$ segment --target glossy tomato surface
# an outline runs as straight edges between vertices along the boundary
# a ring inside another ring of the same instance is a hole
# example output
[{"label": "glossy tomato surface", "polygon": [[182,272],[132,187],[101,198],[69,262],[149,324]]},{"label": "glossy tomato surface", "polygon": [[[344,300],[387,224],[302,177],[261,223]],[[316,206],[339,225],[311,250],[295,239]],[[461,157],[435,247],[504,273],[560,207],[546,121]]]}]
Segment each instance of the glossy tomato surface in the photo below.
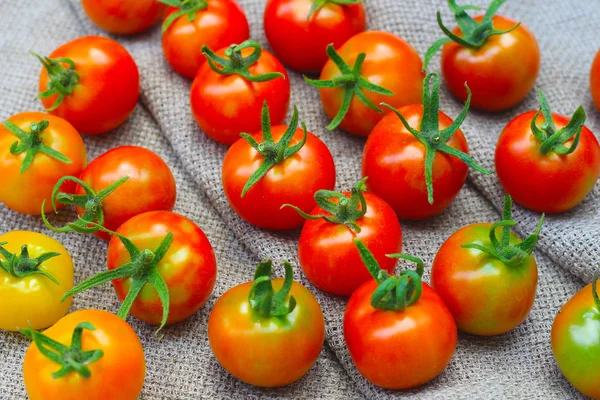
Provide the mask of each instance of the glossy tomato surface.
[{"label": "glossy tomato surface", "polygon": [[596,56],[593,62],[590,75],[590,79],[591,91],[592,97],[597,109],[600,111],[600,50]]},{"label": "glossy tomato surface", "polygon": [[[248,298],[252,282],[248,282],[234,287],[221,296],[214,306],[208,321],[208,333],[210,345],[217,360],[227,371],[237,378],[251,385],[265,387],[274,387],[283,386],[296,381],[306,374],[318,358],[324,342],[324,319],[320,306],[310,291],[298,283],[293,281],[290,293],[296,300],[296,307],[291,313],[283,317],[262,317],[255,312],[250,305]],[[275,290],[279,290],[283,284],[283,279],[274,279],[272,283]]]},{"label": "glossy tomato surface", "polygon": [[[464,244],[476,243],[487,247],[491,246],[489,235],[491,224],[481,223],[467,226],[457,231],[442,245],[433,262],[431,282],[433,287],[440,295],[455,319],[459,329],[468,333],[484,336],[498,335],[509,331],[524,321],[532,307],[535,299],[538,277],[537,265],[533,256],[528,256],[520,266],[510,266],[480,250],[463,248]],[[510,243],[515,244],[521,241],[515,234],[511,232]]]},{"label": "glossy tomato surface", "polygon": [[84,10],[90,19],[101,28],[111,33],[120,34],[134,34],[142,32],[148,29],[160,20],[164,14],[167,6],[158,2],[157,0],[81,0]]},{"label": "glossy tomato surface", "polygon": [[[199,310],[211,295],[216,279],[216,259],[211,245],[207,237],[199,227],[186,217],[167,211],[155,211],[138,215],[130,219],[118,229],[118,233],[127,237],[141,250],[148,249],[154,252],[170,231],[174,235],[174,240],[166,254],[156,267],[165,281],[169,290],[170,299],[169,316],[166,324],[172,324],[184,320]],[[133,303],[130,314],[143,321],[153,324],[160,324],[163,314],[162,304],[154,287],[145,285]],[[131,257],[119,238],[113,237],[108,247],[107,260],[109,270],[115,269],[129,262]],[[131,278],[113,280],[113,285],[120,301],[124,300],[131,286]]]},{"label": "glossy tomato surface", "polygon": [[282,62],[294,69],[306,72],[319,72],[327,61],[326,46],[332,43],[337,49],[352,37],[366,29],[366,19],[363,4],[346,5],[327,3],[308,19],[313,0],[268,0],[264,14],[264,21],[265,33],[272,49]]},{"label": "glossy tomato surface", "polygon": [[378,285],[373,279],[358,288],[350,298],[344,316],[344,335],[348,349],[354,363],[361,374],[373,384],[388,389],[407,389],[421,385],[433,379],[445,369],[454,354],[457,342],[457,328],[452,316],[438,294],[425,283],[419,300],[402,311],[383,310],[372,308],[371,298]]},{"label": "glossy tomato surface", "polygon": [[[45,213],[52,210],[51,200],[53,188],[61,177],[69,175],[78,176],[87,164],[87,157],[84,142],[75,128],[64,119],[49,114],[38,112],[24,112],[12,116],[8,120],[25,132],[31,132],[30,125],[34,123],[38,124],[44,120],[49,122],[49,126],[40,133],[39,138],[42,144],[57,151],[69,159],[72,163],[65,163],[40,152],[36,153],[32,163],[22,174],[20,170],[26,156],[26,152],[16,155],[11,154],[10,148],[16,142],[22,143],[17,137],[0,123],[0,201],[10,208],[20,213],[36,215],[40,214],[42,203],[46,200]],[[62,192],[71,193],[75,190],[73,182],[67,182],[61,188]]]},{"label": "glossy tomato surface", "polygon": [[[396,108],[407,105],[421,103],[422,95],[422,82],[424,77],[421,58],[414,48],[402,39],[390,33],[378,31],[367,31],[354,36],[338,49],[340,56],[352,67],[360,53],[366,53],[366,58],[361,71],[361,76],[372,83],[383,87],[393,92],[394,96],[386,96],[363,90],[366,97],[375,105],[385,102]],[[350,133],[367,137],[373,128],[390,110],[385,109],[380,113],[367,107],[355,96],[351,103],[349,111],[341,123],[340,128]],[[345,91],[339,87],[330,89],[320,89],[321,100],[325,111],[329,118],[333,119],[341,107]],[[341,71],[330,59],[324,66],[320,76],[320,80],[330,80],[342,75]]]},{"label": "glossy tomato surface", "polygon": [[[468,48],[453,42],[444,45],[441,58],[441,68],[446,84],[452,93],[460,100],[464,102],[467,98],[467,92],[464,86],[466,81],[472,92],[471,107],[491,111],[498,111],[510,108],[521,102],[534,86],[540,67],[540,51],[535,36],[522,24],[518,28],[506,34],[490,36],[484,45],[477,49]],[[516,25],[517,21],[498,15],[492,19],[495,30],[507,30]],[[461,32],[459,28],[455,28],[453,32],[460,36]],[[474,21],[481,22],[483,16],[476,16]]]},{"label": "glossy tomato surface", "polygon": [[[530,125],[537,111],[530,111],[516,117],[504,129],[500,136],[496,147],[495,158],[496,171],[499,180],[506,191],[520,205],[539,212],[554,213],[564,212],[576,206],[591,192],[600,175],[600,146],[595,136],[587,127],[583,126],[577,148],[572,154],[562,155],[551,152],[545,155],[541,151],[541,142],[533,135]],[[567,117],[553,113],[553,120],[558,131],[570,122]],[[540,115],[537,121],[538,127],[544,123],[544,118]],[[573,140],[569,140],[564,144],[568,149],[573,144]]]}]

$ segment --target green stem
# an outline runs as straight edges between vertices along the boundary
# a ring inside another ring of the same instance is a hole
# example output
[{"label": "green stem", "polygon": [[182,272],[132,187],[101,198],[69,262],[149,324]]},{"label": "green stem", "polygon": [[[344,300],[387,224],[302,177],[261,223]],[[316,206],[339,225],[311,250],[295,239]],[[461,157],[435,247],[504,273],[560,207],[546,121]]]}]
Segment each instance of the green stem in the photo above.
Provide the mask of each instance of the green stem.
[{"label": "green stem", "polygon": [[[51,107],[45,110],[48,112],[55,110],[61,104],[65,97],[70,95],[78,84],[80,79],[79,75],[75,69],[75,64],[71,59],[63,58],[50,59],[49,57],[43,57],[33,52],[29,52],[40,61],[47,72],[50,81],[47,85],[47,90],[38,94],[36,98],[47,98],[55,95],[59,95]],[[61,64],[67,64],[68,68],[66,68]]]},{"label": "green stem", "polygon": [[600,265],[599,267],[595,272],[593,277],[592,286],[592,293],[596,307],[600,312],[600,298],[598,294],[597,287],[597,281],[599,277],[600,269]]},{"label": "green stem", "polygon": [[355,5],[362,4],[364,0],[313,0],[309,13],[307,17],[307,21],[310,21],[314,14],[323,7],[328,4],[333,4],[345,6],[350,5]]},{"label": "green stem", "polygon": [[284,261],[285,274],[284,283],[281,289],[275,293],[272,284],[272,264],[271,260],[267,260],[260,263],[256,268],[253,285],[250,290],[248,299],[252,309],[262,317],[268,318],[273,317],[282,317],[288,315],[295,309],[296,301],[293,296],[289,296],[289,301],[285,304],[291,289],[293,281],[293,270],[290,262]]},{"label": "green stem", "polygon": [[162,33],[164,34],[167,29],[175,22],[175,20],[182,16],[187,16],[188,21],[192,22],[198,12],[207,8],[208,4],[207,0],[158,0],[158,2],[165,4],[178,9],[178,10],[169,15],[165,20],[162,26]]},{"label": "green stem", "polygon": [[19,255],[10,252],[3,247],[8,242],[0,242],[0,255],[4,257],[4,261],[0,259],[0,268],[13,277],[21,279],[33,275],[40,275],[44,276],[57,285],[61,284],[51,275],[47,272],[39,269],[43,263],[61,254],[57,252],[49,252],[41,254],[38,258],[30,258],[27,244],[23,244],[21,247],[21,252]]}]

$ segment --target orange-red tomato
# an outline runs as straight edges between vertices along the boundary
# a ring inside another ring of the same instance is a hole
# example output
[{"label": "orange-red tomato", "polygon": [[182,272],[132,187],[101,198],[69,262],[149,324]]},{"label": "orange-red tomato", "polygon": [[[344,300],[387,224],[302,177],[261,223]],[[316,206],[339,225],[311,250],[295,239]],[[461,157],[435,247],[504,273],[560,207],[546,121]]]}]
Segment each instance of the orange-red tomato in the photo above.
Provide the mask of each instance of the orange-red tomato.
[{"label": "orange-red tomato", "polygon": [[[45,212],[52,210],[51,199],[53,188],[61,177],[68,175],[78,176],[87,164],[87,157],[84,142],[73,126],[63,119],[49,114],[37,112],[24,112],[9,117],[8,122],[13,124],[27,137],[31,137],[36,145],[26,147],[22,153],[15,155],[11,153],[11,146],[16,143],[23,145],[24,141],[0,123],[0,201],[10,208],[18,212],[35,215],[40,214],[42,203],[46,201]],[[70,162],[64,162],[43,152],[39,145],[52,149],[67,158]],[[30,165],[21,173],[26,157],[34,148],[38,149]],[[72,193],[75,187],[73,182],[66,182],[61,188],[63,192]],[[47,121],[48,125],[44,128],[45,124],[41,121]]]},{"label": "orange-red tomato", "polygon": [[[63,61],[53,61],[50,66],[52,70],[59,71],[59,82],[67,87],[68,91],[58,106],[49,112],[68,121],[82,134],[99,134],[112,130],[125,121],[134,109],[138,98],[140,85],[138,68],[134,60],[125,48],[115,41],[104,37],[94,36],[84,36],[62,45],[50,54],[49,59],[53,60],[64,58],[72,60],[72,66]],[[39,89],[41,93],[49,91],[50,96],[41,99],[45,109],[51,109],[59,97],[58,93],[51,94],[56,83],[52,83],[46,68],[42,68],[39,83]]]},{"label": "orange-red tomato", "polygon": [[268,0],[264,14],[264,23],[265,33],[271,47],[275,53],[285,64],[294,69],[307,72],[319,72],[327,61],[326,46],[332,43],[337,49],[356,34],[365,31],[366,25],[366,19],[363,4],[344,5],[327,2],[309,17],[310,10],[315,0]]},{"label": "orange-red tomato", "polygon": [[[514,106],[522,101],[533,87],[538,76],[540,65],[540,52],[535,36],[522,24],[517,28],[510,32],[499,35],[490,36],[484,44],[479,48],[474,49],[465,47],[454,42],[450,42],[444,45],[441,58],[441,67],[443,76],[448,87],[455,96],[462,101],[466,101],[467,93],[463,84],[467,83],[472,92],[472,106],[483,110],[494,111],[504,110]],[[492,18],[494,29],[499,30],[508,30],[518,23],[506,17],[497,15]],[[457,26],[452,32],[457,35],[461,35],[461,30]],[[477,16],[472,19],[478,22],[482,22],[483,16]]]},{"label": "orange-red tomato", "polygon": [[596,56],[592,65],[590,77],[591,92],[593,100],[598,110],[600,111],[600,50]]},{"label": "orange-red tomato", "polygon": [[165,12],[167,6],[158,2],[157,0],[81,0],[84,10],[90,19],[101,28],[111,33],[120,34],[134,34],[142,32],[148,29],[158,22]]}]

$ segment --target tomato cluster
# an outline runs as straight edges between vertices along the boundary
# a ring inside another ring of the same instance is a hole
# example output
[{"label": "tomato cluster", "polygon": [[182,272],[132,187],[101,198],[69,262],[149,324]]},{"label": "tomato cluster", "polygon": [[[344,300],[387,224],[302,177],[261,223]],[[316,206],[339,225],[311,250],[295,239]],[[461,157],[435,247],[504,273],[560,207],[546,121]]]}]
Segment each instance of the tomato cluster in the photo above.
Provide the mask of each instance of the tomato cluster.
[{"label": "tomato cluster", "polygon": [[[366,30],[365,10],[360,0],[268,0],[264,12],[265,33],[273,54],[251,39],[245,11],[233,0],[83,0],[82,6],[94,23],[114,34],[136,34],[149,28],[164,16],[161,40],[165,58],[177,73],[193,80],[190,95],[191,113],[205,135],[228,147],[222,166],[222,188],[233,212],[248,223],[262,229],[289,230],[302,227],[298,245],[299,264],[307,281],[326,294],[348,297],[343,326],[347,349],[358,371],[370,382],[387,389],[407,389],[422,385],[442,373],[454,355],[459,331],[488,337],[508,332],[526,320],[535,300],[539,274],[533,252],[542,230],[543,214],[534,233],[522,240],[513,232],[512,201],[540,213],[563,213],[579,205],[600,178],[600,144],[585,125],[586,113],[580,106],[570,118],[552,112],[544,93],[539,93],[540,109],[516,116],[501,133],[495,151],[496,173],[506,193],[502,221],[462,226],[439,248],[431,269],[431,286],[422,281],[425,265],[419,258],[402,253],[402,220],[428,219],[445,211],[463,188],[470,167],[483,174],[492,174],[472,159],[462,125],[471,106],[488,111],[506,110],[521,102],[532,89],[540,68],[540,52],[534,35],[523,25],[496,13],[505,0],[493,0],[485,15],[470,17],[467,7],[448,1],[458,27],[448,30],[438,12],[437,21],[446,37],[433,43],[423,59],[409,43],[392,33]],[[62,45],[47,57],[35,55],[42,64],[38,95],[47,112],[25,112],[11,116],[0,128],[0,201],[18,213],[37,214],[52,231],[94,234],[108,242],[107,270],[73,286],[73,262],[64,246],[39,232],[13,231],[0,236],[0,329],[19,330],[33,340],[24,358],[24,380],[30,399],[136,399],[145,379],[145,355],[138,337],[125,321],[128,315],[161,327],[189,318],[207,303],[217,280],[217,261],[208,237],[191,219],[173,212],[177,196],[175,179],[168,165],[155,152],[136,146],[115,147],[88,163],[82,134],[101,134],[116,129],[134,110],[140,90],[138,67],[126,49],[112,39],[89,35]],[[310,289],[293,280],[292,264],[284,261],[285,279],[274,278],[271,259],[257,265],[253,281],[230,288],[215,302],[208,320],[208,340],[218,362],[233,376],[251,385],[270,387],[288,385],[304,376],[318,359],[325,337],[325,317]],[[552,348],[561,371],[574,386],[591,397],[600,398],[598,367],[600,363],[600,304],[595,279],[563,307],[552,328]],[[330,128],[367,138],[362,158],[362,178],[349,191],[335,192],[336,168],[333,156],[323,141],[303,124],[295,106],[289,124],[290,79],[284,65],[320,78],[304,80],[318,89]],[[121,305],[116,315],[94,309],[67,314],[73,295],[111,281]],[[441,48],[441,74],[451,92],[465,105],[455,120],[440,110],[440,77],[425,70]],[[57,228],[47,214],[70,204],[76,208],[78,220]],[[591,70],[591,96],[600,110],[600,52]],[[417,265],[394,275],[398,257]],[[122,381],[117,391],[109,382]]]}]

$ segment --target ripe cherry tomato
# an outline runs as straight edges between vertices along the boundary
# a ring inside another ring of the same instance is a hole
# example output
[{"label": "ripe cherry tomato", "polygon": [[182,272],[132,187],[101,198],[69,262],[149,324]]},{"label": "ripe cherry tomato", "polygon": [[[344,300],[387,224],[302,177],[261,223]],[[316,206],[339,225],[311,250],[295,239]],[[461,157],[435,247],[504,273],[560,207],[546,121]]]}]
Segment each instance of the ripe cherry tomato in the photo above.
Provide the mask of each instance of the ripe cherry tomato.
[{"label": "ripe cherry tomato", "polygon": [[[33,340],[26,353],[23,364],[23,373],[26,389],[30,400],[107,400],[134,400],[138,398],[143,386],[146,368],[143,349],[140,341],[133,329],[124,321],[111,313],[100,310],[82,310],[70,314],[42,333],[29,329],[21,331]],[[60,362],[50,359],[47,353]]]},{"label": "ripe cherry tomato", "polygon": [[150,28],[161,19],[165,12],[166,6],[155,0],[81,0],[84,10],[90,19],[101,28],[111,33],[120,34],[134,34],[142,32]]},{"label": "ripe cherry tomato", "polygon": [[[253,135],[245,135],[230,147],[225,156],[222,173],[224,191],[230,204],[235,212],[246,221],[261,228],[283,230],[300,227],[304,221],[303,217],[291,208],[280,208],[285,204],[292,203],[305,213],[311,211],[316,205],[313,195],[319,189],[333,189],[335,182],[335,168],[332,156],[325,144],[316,136],[307,131],[303,123],[303,129],[297,129],[298,113],[295,108],[290,126],[277,126],[263,125],[263,130]],[[263,110],[263,121],[268,121],[268,108],[265,103]]]},{"label": "ripe cherry tomato", "polygon": [[564,212],[578,205],[593,188],[600,175],[600,146],[595,136],[588,128],[583,126],[586,116],[583,108],[579,107],[571,119],[559,114],[552,113],[544,95],[540,91],[541,112],[529,111],[514,118],[505,128],[499,138],[496,148],[495,159],[496,171],[500,182],[506,191],[521,205],[535,211],[553,213]]},{"label": "ripe cherry tomato", "polygon": [[122,304],[117,315],[124,319],[130,314],[143,321],[162,326],[184,320],[199,310],[211,295],[216,279],[216,260],[211,244],[201,229],[186,217],[167,211],[154,211],[135,216],[119,227],[109,244],[107,256],[108,271],[86,280],[68,292],[65,297],[84,291],[92,287],[111,281]]},{"label": "ripe cherry tomato", "polygon": [[283,386],[296,381],[306,374],[318,358],[324,342],[324,318],[319,304],[309,290],[293,280],[293,272],[290,263],[284,262],[286,270],[285,279],[271,279],[271,261],[264,261],[257,268],[254,281],[236,286],[228,291],[215,303],[208,322],[208,334],[210,345],[215,356],[221,365],[235,377],[251,385],[265,387],[274,387]]},{"label": "ripe cherry tomato", "polygon": [[255,132],[261,129],[261,109],[265,101],[270,105],[271,120],[274,125],[280,125],[284,123],[289,108],[290,82],[286,70],[272,54],[262,49],[259,44],[253,41],[247,41],[239,45],[235,45],[222,49],[216,53],[204,46],[203,51],[209,61],[201,66],[192,85],[190,101],[193,115],[200,128],[211,138],[227,145],[231,145],[237,141],[241,132]]},{"label": "ripe cherry tomato", "polygon": [[387,102],[394,107],[421,103],[422,62],[417,52],[405,41],[390,33],[378,31],[366,31],[354,36],[340,47],[337,54],[333,46],[328,46],[327,53],[330,58],[322,69],[319,81],[306,79],[308,83],[320,88],[321,101],[326,114],[332,121],[328,128],[333,129],[339,126],[344,130],[355,135],[367,136],[388,111],[376,107],[382,102]]},{"label": "ripe cherry tomato", "polygon": [[82,134],[98,134],[108,132],[123,123],[135,108],[139,93],[139,73],[135,61],[123,46],[111,39],[97,36],[85,36],[64,44],[52,52],[49,57],[42,58],[37,56],[44,66],[41,72],[39,83],[40,97],[45,108],[52,114],[65,119]]},{"label": "ripe cherry tomato", "polygon": [[[24,112],[11,116],[0,128],[0,201],[13,210],[26,214],[40,215],[42,203],[47,200],[46,213],[52,209],[50,202],[53,188],[61,177],[68,175],[79,175],[88,162],[84,143],[79,134],[71,124],[61,118],[38,112]],[[71,182],[66,182],[61,189],[64,193],[72,193],[75,185]],[[16,144],[17,148],[10,148]]]},{"label": "ripe cherry tomato", "polygon": [[327,60],[326,48],[330,43],[337,49],[353,36],[364,31],[366,27],[366,21],[364,8],[360,1],[336,0],[268,0],[264,14],[264,26],[266,36],[272,49],[283,62],[294,69],[307,72],[320,72]]},{"label": "ripe cherry tomato", "polygon": [[353,241],[357,237],[370,248],[382,269],[392,273],[396,264],[396,260],[386,257],[386,254],[399,253],[402,247],[402,230],[393,209],[378,197],[370,193],[363,193],[365,178],[354,186],[351,192],[340,193],[323,190],[315,193],[316,207],[309,216],[301,212],[307,220],[301,232],[298,249],[300,264],[307,278],[321,290],[338,295],[349,296],[361,285],[371,278],[363,263]]},{"label": "ripe cherry tomato", "polygon": [[592,65],[590,77],[591,92],[593,100],[598,110],[600,111],[600,50],[596,56]]},{"label": "ripe cherry tomato", "polygon": [[[467,142],[459,127],[466,115],[469,105],[468,101],[456,121],[452,121],[447,115],[433,107],[439,98],[439,77],[433,73],[424,79],[424,93],[425,105],[417,104],[403,107],[384,117],[374,128],[365,145],[362,168],[363,176],[368,177],[367,188],[385,201],[393,208],[400,219],[423,219],[439,214],[447,208],[458,194],[465,183],[469,166],[483,173],[490,173],[476,164],[469,156]],[[433,90],[429,94],[429,82],[433,76]],[[425,114],[423,109],[430,110],[430,114]]]},{"label": "ripe cherry tomato", "polygon": [[350,355],[359,372],[367,379],[374,384],[387,389],[406,389],[421,385],[433,379],[443,371],[453,357],[457,341],[457,327],[448,309],[438,294],[421,280],[424,267],[422,261],[415,257],[397,254],[391,256],[404,258],[417,263],[417,271],[403,270],[399,276],[391,276],[385,271],[380,269],[373,255],[357,238],[356,241],[362,257],[374,280],[365,283],[356,290],[349,299],[344,316],[344,335]]},{"label": "ripe cherry tomato", "polygon": [[553,353],[559,368],[567,379],[573,386],[584,394],[594,399],[600,399],[600,303],[596,289],[597,273],[593,282],[582,289],[564,305],[555,319],[552,327],[551,342]]},{"label": "ripe cherry tomato", "polygon": [[[505,199],[504,220],[496,224],[480,223],[467,226],[457,231],[442,245],[433,262],[431,282],[433,287],[443,299],[455,319],[459,329],[471,334],[486,336],[498,335],[509,331],[525,320],[534,302],[538,278],[537,263],[531,254],[537,242],[543,219],[542,217],[535,233],[522,242],[516,234],[510,232],[510,226],[515,225],[511,218],[511,209],[512,203],[508,195]],[[500,227],[502,232],[500,240],[496,235],[496,231]]]},{"label": "ripe cherry tomato", "polygon": [[12,231],[0,236],[0,329],[14,331],[24,328],[42,329],[52,325],[66,314],[71,304],[70,300],[63,302],[59,301],[65,292],[73,287],[73,263],[67,250],[57,241],[45,235],[39,233],[26,231]]},{"label": "ripe cherry tomato", "polygon": [[233,0],[160,0],[171,5],[167,12],[163,25],[162,47],[166,59],[176,72],[188,78],[194,78],[199,68],[204,62],[204,57],[200,50],[205,45],[217,50],[235,43],[241,43],[249,38],[249,25],[242,8]]}]

